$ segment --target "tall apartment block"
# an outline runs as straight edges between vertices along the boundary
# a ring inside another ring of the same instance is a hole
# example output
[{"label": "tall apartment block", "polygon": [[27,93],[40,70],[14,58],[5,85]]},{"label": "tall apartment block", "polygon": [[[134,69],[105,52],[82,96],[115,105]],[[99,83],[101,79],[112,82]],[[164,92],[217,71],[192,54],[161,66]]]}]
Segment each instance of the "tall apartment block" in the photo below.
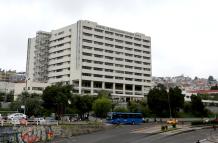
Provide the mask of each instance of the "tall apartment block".
[{"label": "tall apartment block", "polygon": [[37,32],[36,37],[28,39],[27,64],[27,75],[29,79],[38,82],[47,82],[53,84],[59,82],[63,82],[67,84],[73,84],[76,91],[80,94],[89,94],[94,95],[103,89],[109,91],[114,99],[117,99],[127,101],[142,98],[147,93],[151,86],[151,41],[150,37],[139,33],[133,33],[105,26],[99,25],[97,23],[85,20],[81,20],[76,23],[50,32],[45,32],[41,31]]}]

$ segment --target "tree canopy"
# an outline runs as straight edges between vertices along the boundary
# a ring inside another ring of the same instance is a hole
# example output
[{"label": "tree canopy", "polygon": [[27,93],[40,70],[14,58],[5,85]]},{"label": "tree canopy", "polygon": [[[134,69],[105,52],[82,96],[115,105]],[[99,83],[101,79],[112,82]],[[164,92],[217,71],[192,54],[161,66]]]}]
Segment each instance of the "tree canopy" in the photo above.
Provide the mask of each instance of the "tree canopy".
[{"label": "tree canopy", "polygon": [[183,108],[184,102],[184,95],[182,95],[182,91],[177,87],[168,89],[170,90],[169,91],[168,93],[166,89],[163,85],[160,84],[158,85],[149,91],[147,98],[148,98],[148,106],[151,111],[156,115],[154,116],[166,116],[170,115],[170,110],[172,114],[172,116],[176,116],[177,112],[179,111],[179,109]]}]

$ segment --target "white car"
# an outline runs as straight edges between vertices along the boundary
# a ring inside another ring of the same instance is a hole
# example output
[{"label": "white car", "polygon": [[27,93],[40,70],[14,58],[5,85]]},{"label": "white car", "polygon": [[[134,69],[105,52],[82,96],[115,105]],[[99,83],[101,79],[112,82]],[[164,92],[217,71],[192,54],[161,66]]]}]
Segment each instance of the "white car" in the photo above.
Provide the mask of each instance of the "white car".
[{"label": "white car", "polygon": [[45,120],[43,117],[38,117],[40,118],[34,118],[34,121],[38,122],[40,124],[45,124],[46,121]]},{"label": "white car", "polygon": [[21,113],[14,113],[9,115],[8,114],[7,119],[11,120],[18,119],[18,120],[23,118],[26,119],[27,117],[25,114]]}]

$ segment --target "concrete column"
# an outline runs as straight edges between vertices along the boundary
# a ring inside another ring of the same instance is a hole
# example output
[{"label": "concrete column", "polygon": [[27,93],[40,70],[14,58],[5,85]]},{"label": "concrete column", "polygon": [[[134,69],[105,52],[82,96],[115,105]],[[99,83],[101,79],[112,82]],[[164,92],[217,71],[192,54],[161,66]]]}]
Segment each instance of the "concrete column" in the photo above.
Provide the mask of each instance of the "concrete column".
[{"label": "concrete column", "polygon": [[115,94],[115,83],[113,83],[113,94]]},{"label": "concrete column", "polygon": [[133,95],[135,95],[135,85],[132,85],[133,90],[131,91],[133,91]]},{"label": "concrete column", "polygon": [[123,84],[123,95],[125,95],[125,84]]},{"label": "concrete column", "polygon": [[91,81],[91,95],[95,94],[94,93],[93,82],[93,81]]},{"label": "concrete column", "polygon": [[82,94],[82,80],[80,78],[79,83],[79,94]]},{"label": "concrete column", "polygon": [[105,82],[102,82],[102,88],[104,91],[105,87]]},{"label": "concrete column", "polygon": [[144,85],[142,85],[142,92],[144,96]]}]

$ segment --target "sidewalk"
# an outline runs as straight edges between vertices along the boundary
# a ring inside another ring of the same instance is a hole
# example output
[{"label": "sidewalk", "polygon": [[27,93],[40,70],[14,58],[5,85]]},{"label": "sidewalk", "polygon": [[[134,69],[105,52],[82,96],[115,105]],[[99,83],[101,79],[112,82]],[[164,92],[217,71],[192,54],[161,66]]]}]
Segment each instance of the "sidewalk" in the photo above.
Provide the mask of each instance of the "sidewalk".
[{"label": "sidewalk", "polygon": [[218,131],[216,129],[215,131],[211,131],[211,135],[207,138],[207,140],[215,143],[218,143]]},{"label": "sidewalk", "polygon": [[163,125],[155,125],[152,127],[146,127],[138,129],[132,131],[132,133],[141,133],[152,134],[156,134],[160,133],[158,134],[168,135],[172,135],[181,133],[186,132],[197,130],[205,128],[205,126],[203,127],[193,127],[189,125],[177,125],[175,129],[171,127],[173,126],[169,125],[168,124],[168,128],[169,130],[164,132],[162,131],[161,130],[161,126]]}]

